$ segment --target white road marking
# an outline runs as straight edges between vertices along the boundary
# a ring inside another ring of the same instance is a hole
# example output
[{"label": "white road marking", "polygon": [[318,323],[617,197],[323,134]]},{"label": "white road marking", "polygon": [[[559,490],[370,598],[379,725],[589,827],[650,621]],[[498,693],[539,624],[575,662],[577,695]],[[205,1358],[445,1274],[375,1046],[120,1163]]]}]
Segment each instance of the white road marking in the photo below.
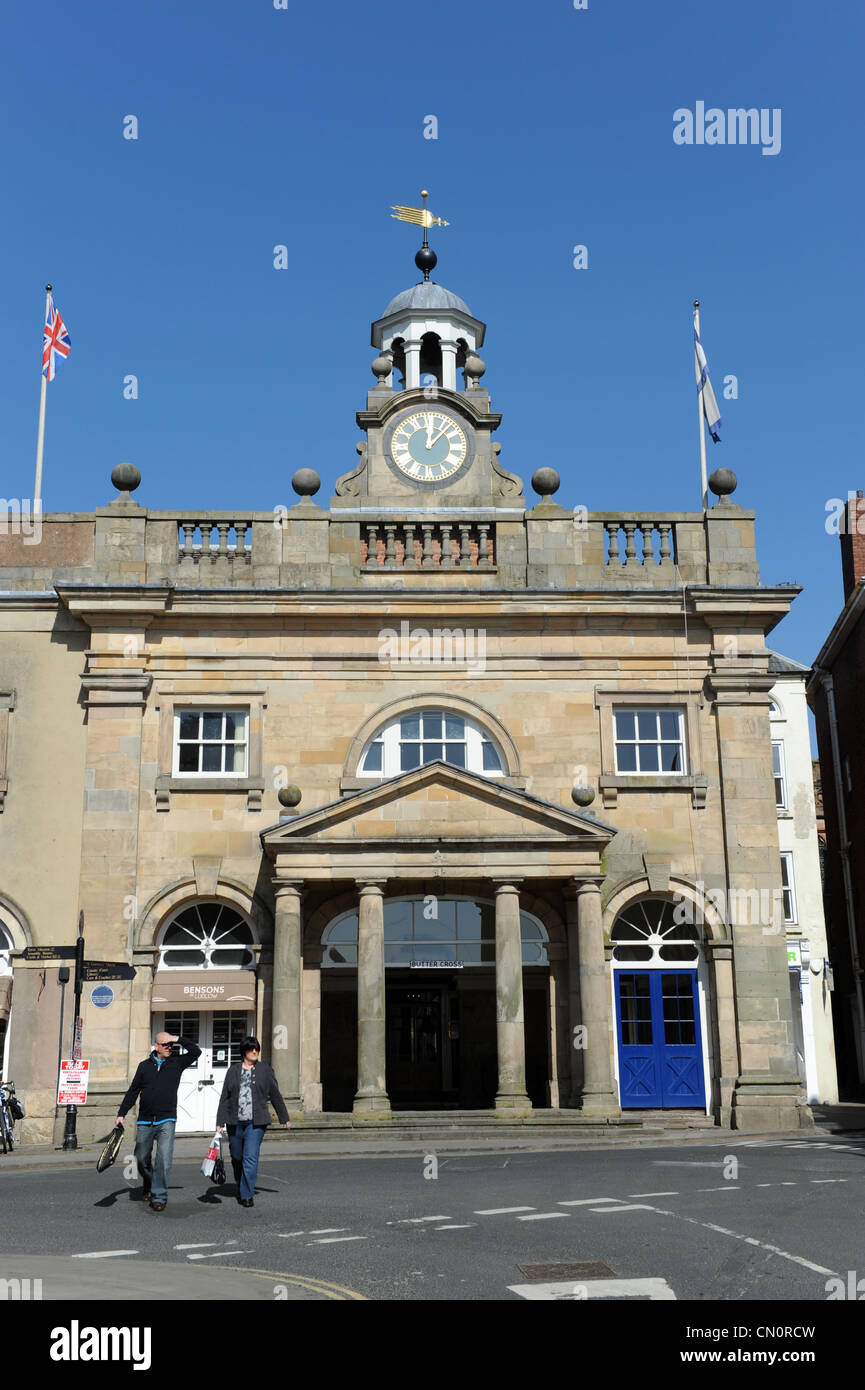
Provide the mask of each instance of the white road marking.
[{"label": "white road marking", "polygon": [[681,1195],[676,1191],[665,1191],[663,1192],[656,1192],[633,1194],[628,1194],[629,1199],[630,1198],[661,1197],[671,1195]]},{"label": "white road marking", "polygon": [[452,1219],[449,1215],[437,1215],[433,1216],[427,1216],[419,1218],[404,1218],[399,1220],[396,1224],[420,1224],[428,1222],[444,1221],[448,1221]]},{"label": "white road marking", "polygon": [[120,1250],[89,1252],[74,1254],[70,1258],[91,1259],[97,1259],[119,1257],[139,1254],[138,1250],[125,1249]]},{"label": "white road marking", "polygon": [[200,1260],[225,1256],[230,1255],[238,1255],[246,1253],[254,1253],[254,1250],[240,1250],[233,1248],[207,1254],[193,1254],[187,1255],[187,1260]]},{"label": "white road marking", "polygon": [[835,1271],[819,1265],[800,1256],[787,1252],[776,1246],[766,1243],[714,1224],[701,1221],[696,1218],[686,1216],[681,1213],[659,1208],[650,1208],[659,1214],[668,1216],[701,1226],[706,1228],[756,1246],[769,1252],[798,1264],[814,1272],[835,1277],[840,1277]]},{"label": "white road marking", "polygon": [[276,1233],[279,1238],[292,1238],[306,1234],[310,1234],[309,1232],[301,1231],[290,1233]]},{"label": "white road marking", "polygon": [[727,1184],[721,1186],[705,1189],[697,1189],[698,1192],[738,1191],[742,1189],[738,1186]]},{"label": "white road marking", "polygon": [[652,1166],[704,1167],[723,1167],[724,1159],[715,1161],[685,1161],[659,1160],[653,1161]]},{"label": "white road marking", "polygon": [[515,1206],[506,1208],[477,1210],[473,1214],[481,1215],[490,1215],[507,1214],[521,1212],[529,1212],[536,1209],[530,1206]]},{"label": "white road marking", "polygon": [[443,1230],[466,1229],[473,1227],[478,1223],[467,1223],[463,1224],[453,1224],[435,1227],[434,1230]]},{"label": "white road marking", "polygon": [[622,1200],[618,1198],[601,1197],[590,1199],[580,1199],[561,1201],[556,1204],[565,1206],[594,1205],[602,1203],[617,1203]]},{"label": "white road marking", "polygon": [[523,1215],[516,1218],[521,1221],[530,1221],[557,1218],[565,1218],[570,1214],[565,1212],[550,1212],[548,1213],[539,1213],[531,1215]]},{"label": "white road marking", "polygon": [[342,1243],[349,1241],[363,1240],[369,1238],[366,1236],[340,1236],[336,1237],[326,1237],[306,1244],[310,1245],[317,1244]]},{"label": "white road marking", "polygon": [[676,1295],[663,1278],[636,1278],[632,1279],[607,1279],[542,1283],[508,1286],[509,1290],[526,1300],[583,1301],[587,1299],[611,1299],[636,1298],[660,1301],[676,1300]]},{"label": "white road marking", "polygon": [[775,1185],[774,1183],[759,1183],[755,1185],[760,1188],[766,1188],[771,1187]]},{"label": "white road marking", "polygon": [[314,1235],[324,1235],[336,1233],[347,1230],[349,1228],[320,1228],[307,1232],[307,1234]]},{"label": "white road marking", "polygon": [[593,1213],[604,1214],[612,1214],[622,1212],[631,1212],[637,1210],[648,1210],[653,1211],[657,1209],[645,1204],[625,1204],[618,1206],[612,1206],[594,1207],[590,1209]]},{"label": "white road marking", "polygon": [[814,1184],[837,1183],[844,1183],[848,1180],[845,1177],[840,1179],[809,1180]]},{"label": "white road marking", "polygon": [[[206,1249],[218,1244],[217,1242],[205,1242],[203,1243],[198,1243],[178,1244],[174,1246],[174,1250],[183,1250]],[[236,1244],[236,1241],[230,1241],[226,1244]]]}]

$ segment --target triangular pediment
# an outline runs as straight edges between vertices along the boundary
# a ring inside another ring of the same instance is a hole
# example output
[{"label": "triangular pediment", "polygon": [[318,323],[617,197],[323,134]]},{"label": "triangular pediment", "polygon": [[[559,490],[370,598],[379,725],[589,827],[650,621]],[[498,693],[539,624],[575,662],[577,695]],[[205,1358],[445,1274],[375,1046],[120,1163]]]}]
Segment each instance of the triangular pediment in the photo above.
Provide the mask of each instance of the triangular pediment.
[{"label": "triangular pediment", "polygon": [[344,843],[348,841],[435,841],[580,843],[601,852],[616,832],[614,828],[583,814],[562,808],[497,781],[437,761],[352,794],[323,807],[296,816],[261,833],[262,845],[272,854],[298,840]]}]

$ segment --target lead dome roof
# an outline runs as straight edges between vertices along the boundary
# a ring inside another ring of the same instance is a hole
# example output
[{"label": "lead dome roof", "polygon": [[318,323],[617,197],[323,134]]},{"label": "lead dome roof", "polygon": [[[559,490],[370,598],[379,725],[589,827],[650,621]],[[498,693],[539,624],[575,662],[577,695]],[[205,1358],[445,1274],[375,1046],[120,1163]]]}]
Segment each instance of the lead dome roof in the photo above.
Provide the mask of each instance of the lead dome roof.
[{"label": "lead dome roof", "polygon": [[430,281],[419,283],[395,296],[385,308],[382,318],[410,309],[439,309],[456,310],[472,318],[470,309],[462,298],[435,282]]}]

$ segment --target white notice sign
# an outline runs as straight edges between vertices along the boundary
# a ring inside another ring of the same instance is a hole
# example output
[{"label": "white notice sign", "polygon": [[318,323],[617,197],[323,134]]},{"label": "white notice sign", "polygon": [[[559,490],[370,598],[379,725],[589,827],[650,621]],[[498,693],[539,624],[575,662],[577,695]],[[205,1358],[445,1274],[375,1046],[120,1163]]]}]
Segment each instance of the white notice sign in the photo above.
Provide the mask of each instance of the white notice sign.
[{"label": "white notice sign", "polygon": [[57,1105],[81,1105],[86,1104],[90,1061],[86,1060],[61,1059]]}]

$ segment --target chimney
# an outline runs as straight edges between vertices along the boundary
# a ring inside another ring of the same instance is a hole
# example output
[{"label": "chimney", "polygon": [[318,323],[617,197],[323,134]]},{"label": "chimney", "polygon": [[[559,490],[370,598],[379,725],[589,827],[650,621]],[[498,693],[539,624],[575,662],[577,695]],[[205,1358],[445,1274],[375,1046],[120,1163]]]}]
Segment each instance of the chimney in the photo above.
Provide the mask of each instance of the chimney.
[{"label": "chimney", "polygon": [[861,578],[865,577],[865,503],[861,489],[854,495],[849,491],[839,529],[840,535],[844,597],[845,602]]}]

